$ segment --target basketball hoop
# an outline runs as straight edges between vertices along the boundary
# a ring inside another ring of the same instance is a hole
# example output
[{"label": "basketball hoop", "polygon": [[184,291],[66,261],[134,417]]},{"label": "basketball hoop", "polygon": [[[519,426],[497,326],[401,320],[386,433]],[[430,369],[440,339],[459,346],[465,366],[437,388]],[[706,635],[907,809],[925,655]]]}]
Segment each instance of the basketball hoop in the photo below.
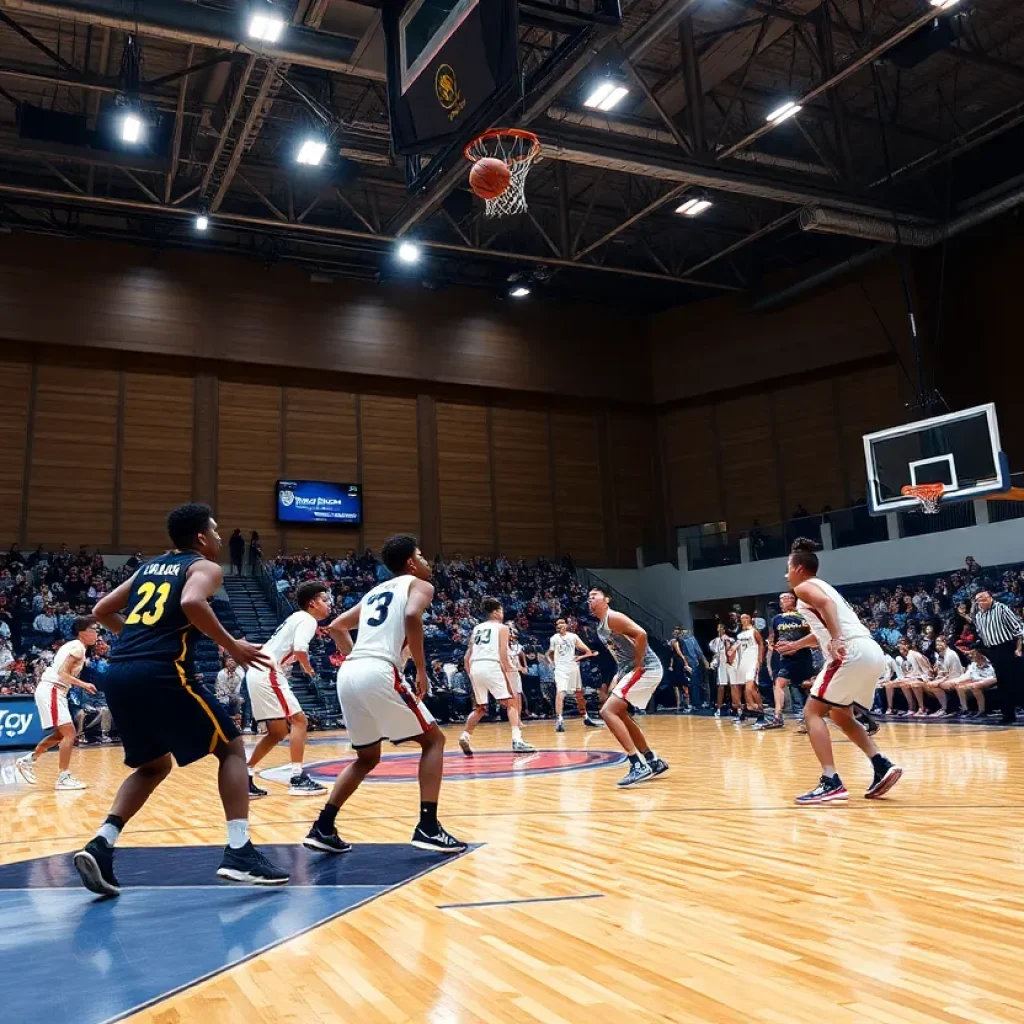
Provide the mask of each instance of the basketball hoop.
[{"label": "basketball hoop", "polygon": [[527,208],[525,193],[526,180],[533,162],[541,154],[541,146],[536,135],[525,130],[499,128],[486,131],[466,146],[463,154],[472,164],[484,158],[496,158],[505,163],[510,172],[510,182],[505,191],[495,198],[485,200],[486,204],[485,215],[489,217],[502,217],[524,212]]},{"label": "basketball hoop", "polygon": [[933,484],[907,485],[901,488],[902,495],[915,498],[919,501],[921,506],[920,511],[926,514],[937,514],[939,510],[939,504],[946,486],[938,482]]}]

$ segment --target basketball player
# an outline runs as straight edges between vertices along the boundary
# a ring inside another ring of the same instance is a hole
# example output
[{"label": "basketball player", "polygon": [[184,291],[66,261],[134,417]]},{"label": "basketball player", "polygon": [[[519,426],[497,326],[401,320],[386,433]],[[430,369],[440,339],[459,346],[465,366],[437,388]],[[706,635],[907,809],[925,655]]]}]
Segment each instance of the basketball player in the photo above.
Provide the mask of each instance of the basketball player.
[{"label": "basketball player", "polygon": [[[672,654],[669,673],[676,700],[676,712],[691,713],[693,709],[689,680],[692,670],[689,662],[682,651],[681,640],[681,627],[676,626],[673,631],[673,636],[670,642],[670,647]],[[681,695],[686,697],[686,706],[684,710],[681,706]]]},{"label": "basketball player", "polygon": [[661,681],[663,673],[661,662],[648,645],[646,631],[623,613],[611,610],[608,593],[602,587],[592,587],[588,594],[589,611],[598,619],[597,635],[616,662],[617,672],[611,691],[601,710],[601,716],[626,753],[630,763],[630,770],[616,785],[626,787],[648,781],[668,771],[669,766],[651,750],[642,731],[630,715],[630,707],[644,709]]},{"label": "basketball player", "polygon": [[[779,654],[779,662],[774,681],[774,716],[761,727],[765,730],[785,728],[784,711],[786,688],[790,689],[792,707],[795,713],[803,701],[803,685],[815,675],[811,648],[817,644],[816,639],[813,644],[801,647],[793,653],[786,655]],[[773,617],[769,635],[768,650],[776,653],[778,643],[796,642],[813,636],[807,621],[796,610],[797,602],[794,594],[786,592],[779,595],[781,613]]]},{"label": "basketball player", "polygon": [[525,658],[524,649],[519,641],[518,631],[514,623],[510,620],[505,623],[509,631],[509,654],[511,670],[511,683],[513,696],[517,701],[521,722],[524,717],[524,712],[528,711],[525,693],[522,686],[522,676],[528,672],[528,666]]},{"label": "basketball player", "polygon": [[929,690],[939,703],[939,709],[931,714],[934,718],[954,717],[948,709],[948,691],[957,689],[955,681],[963,675],[963,666],[956,650],[949,645],[947,638],[943,635],[939,635],[935,642],[936,657],[935,676]]},{"label": "basketball player", "polygon": [[764,643],[760,632],[756,629],[751,615],[744,613],[740,617],[740,630],[737,634],[736,641],[738,654],[736,660],[736,684],[742,688],[742,700],[737,723],[742,723],[746,711],[763,720],[763,703],[759,691],[758,680],[763,657]]},{"label": "basketball player", "polygon": [[[418,848],[448,854],[462,853],[467,847],[441,827],[436,814],[443,769],[445,737],[421,700],[428,688],[424,648],[423,615],[434,595],[430,565],[424,558],[414,537],[398,534],[384,543],[380,559],[395,577],[371,589],[359,603],[341,614],[328,627],[345,659],[338,672],[338,694],[351,745],[357,756],[338,776],[328,801],[303,842],[308,849],[341,855],[352,848],[336,832],[337,813],[380,760],[382,739],[390,739],[394,744],[412,740],[422,748],[419,768],[420,816],[411,841]],[[411,693],[401,676],[403,646],[407,644],[416,669],[416,694]],[[353,647],[350,630],[358,626],[358,637]]]},{"label": "basketball player", "polygon": [[34,762],[48,749],[59,742],[58,765],[59,772],[55,786],[57,791],[86,789],[87,785],[73,776],[70,771],[70,762],[77,735],[68,704],[68,691],[74,685],[93,695],[97,691],[95,686],[78,678],[86,660],[86,649],[97,642],[96,620],[91,616],[80,616],[73,621],[74,639],[63,644],[58,650],[52,662],[45,669],[34,694],[42,728],[54,730],[41,741],[32,752],[16,761],[16,767],[27,783],[34,784],[36,780]]},{"label": "basketball player", "polygon": [[[877,681],[884,667],[883,652],[842,596],[817,575],[818,561],[813,541],[801,538],[793,542],[788,564],[787,580],[797,599],[797,608],[810,625],[815,640],[826,657],[826,663],[811,689],[804,719],[812,746],[822,768],[822,775],[816,788],[796,798],[797,804],[813,804],[848,800],[848,792],[835,770],[831,740],[826,720],[829,716],[872,762],[874,779],[864,795],[868,798],[881,797],[897,783],[903,770],[884,757],[853,713],[854,705],[866,708],[871,706]],[[777,645],[780,654],[790,654],[813,643],[810,638]]]},{"label": "basketball player", "polygon": [[513,695],[511,679],[512,675],[509,646],[510,636],[508,627],[503,624],[503,607],[496,598],[488,597],[482,600],[482,608],[487,618],[474,628],[464,662],[473,687],[475,707],[467,719],[458,743],[466,756],[474,756],[470,740],[474,730],[487,711],[488,695],[493,696],[496,702],[505,709],[512,729],[512,751],[519,753],[533,752],[535,748],[522,740],[518,697]]},{"label": "basketball player", "polygon": [[[720,622],[717,628],[718,635],[710,642],[709,647],[713,654],[712,665],[716,674],[717,689],[715,717],[720,718],[722,714],[722,707],[724,699],[731,689],[731,662],[734,657],[735,644],[732,638],[728,635],[725,625]],[[737,715],[739,712],[738,705],[734,705]]]},{"label": "basketball player", "polygon": [[240,666],[270,668],[269,658],[255,645],[233,638],[218,620],[209,602],[223,582],[223,573],[216,560],[222,544],[209,506],[189,503],[170,511],[166,525],[174,549],[142,564],[133,576],[97,602],[93,612],[100,624],[121,637],[111,653],[103,689],[124,744],[125,762],[134,771],[121,785],[108,816],[93,840],[74,856],[74,864],[88,890],[114,897],[121,891],[113,871],[113,847],[126,823],[137,813],[172,769],[172,756],[182,768],[212,753],[219,762],[218,785],[227,821],[228,842],[216,875],[231,881],[262,885],[284,885],[290,878],[255,849],[249,838],[247,775],[243,741],[232,718],[206,686],[195,680],[192,654],[198,631],[211,638]]},{"label": "basketball player", "polygon": [[917,702],[917,709],[911,712],[910,717],[927,717],[928,713],[925,704],[925,693],[931,687],[932,669],[926,657],[912,644],[906,641],[901,641],[899,647],[900,654],[904,661],[904,669],[903,673],[906,681],[909,685]]},{"label": "basketball player", "polygon": [[260,650],[272,660],[270,669],[250,668],[246,675],[253,720],[267,722],[267,731],[257,744],[248,761],[250,800],[266,796],[268,792],[256,786],[252,776],[256,766],[291,730],[289,775],[290,781],[289,794],[293,796],[323,795],[328,789],[309,777],[302,767],[307,736],[307,720],[291,688],[288,678],[288,669],[296,661],[310,680],[316,676],[308,655],[309,644],[316,633],[318,623],[331,612],[331,595],[327,585],[319,581],[307,581],[297,586],[296,599],[299,609],[285,620]]},{"label": "basketball player", "polygon": [[546,655],[553,665],[556,688],[555,700],[556,720],[555,732],[564,732],[563,706],[566,693],[574,693],[578,711],[585,727],[599,727],[600,723],[590,718],[586,707],[581,676],[578,663],[577,651],[583,652],[582,657],[595,657],[596,653],[586,646],[576,634],[568,631],[567,622],[563,617],[556,620],[556,633],[551,637]]}]

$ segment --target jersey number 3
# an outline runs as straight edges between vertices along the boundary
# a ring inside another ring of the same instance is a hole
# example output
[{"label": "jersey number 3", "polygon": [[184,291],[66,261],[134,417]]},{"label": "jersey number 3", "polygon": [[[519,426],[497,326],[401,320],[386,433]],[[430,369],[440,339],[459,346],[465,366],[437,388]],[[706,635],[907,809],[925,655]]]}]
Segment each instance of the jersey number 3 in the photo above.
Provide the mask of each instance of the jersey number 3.
[{"label": "jersey number 3", "polygon": [[367,605],[376,606],[375,614],[373,617],[366,620],[366,625],[372,627],[377,627],[383,624],[387,618],[390,605],[393,599],[393,593],[385,591],[368,600]]},{"label": "jersey number 3", "polygon": [[[162,617],[166,603],[172,588],[170,583],[162,583],[158,586],[150,582],[144,582],[138,588],[137,592],[139,599],[125,621],[125,625],[134,625],[140,623],[149,626],[153,625]],[[143,610],[156,595],[154,605],[147,612]]]}]

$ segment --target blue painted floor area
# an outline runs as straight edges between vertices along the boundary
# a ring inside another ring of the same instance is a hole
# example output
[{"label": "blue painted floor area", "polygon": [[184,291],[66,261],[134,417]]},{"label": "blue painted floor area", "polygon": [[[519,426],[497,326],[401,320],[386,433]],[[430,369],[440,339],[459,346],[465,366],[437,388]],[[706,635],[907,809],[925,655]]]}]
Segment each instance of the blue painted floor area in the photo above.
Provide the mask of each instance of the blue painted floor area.
[{"label": "blue painted floor area", "polygon": [[292,885],[279,889],[221,883],[214,876],[222,854],[222,847],[119,847],[115,869],[123,889],[120,898],[101,901],[82,888],[67,853],[0,866],[0,964],[0,1017],[11,1024],[28,1024],[42,1014],[66,1024],[93,1024],[119,1018],[291,938],[454,859],[396,844],[368,844],[342,856],[316,855],[298,846],[261,846],[274,862],[291,870]]}]

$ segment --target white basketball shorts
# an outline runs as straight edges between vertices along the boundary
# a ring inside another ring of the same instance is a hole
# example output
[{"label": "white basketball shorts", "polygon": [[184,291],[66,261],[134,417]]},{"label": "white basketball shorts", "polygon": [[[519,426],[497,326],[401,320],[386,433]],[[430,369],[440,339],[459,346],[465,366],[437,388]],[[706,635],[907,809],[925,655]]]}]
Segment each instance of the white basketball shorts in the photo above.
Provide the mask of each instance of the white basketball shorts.
[{"label": "white basketball shorts", "polygon": [[61,725],[73,724],[67,697],[67,691],[52,683],[41,681],[37,686],[34,696],[39,713],[42,728],[52,730]]},{"label": "white basketball shorts", "polygon": [[811,688],[811,695],[832,706],[847,707],[856,704],[866,709],[872,706],[877,683],[885,668],[884,653],[877,643],[869,638],[856,638],[848,641],[846,654],[842,659],[828,662],[819,674]]},{"label": "white basketball shorts", "polygon": [[566,693],[572,693],[583,688],[578,664],[574,662],[570,665],[564,666],[556,666],[554,670],[554,676],[557,692]]},{"label": "white basketball shorts", "polygon": [[246,680],[254,719],[261,721],[290,718],[301,711],[301,707],[291,688],[287,677],[282,669],[276,665],[268,670],[257,667],[249,668],[246,673]]},{"label": "white basketball shorts", "polygon": [[616,678],[612,691],[613,695],[619,697],[638,709],[644,709],[663,678],[663,670],[660,665],[655,668],[638,669],[620,673]]},{"label": "white basketball shorts", "polygon": [[513,669],[510,674],[510,690],[512,695],[516,696],[522,693],[522,682],[520,673]]},{"label": "white basketball shorts", "polygon": [[476,706],[483,706],[487,704],[489,694],[497,700],[509,699],[511,695],[508,684],[501,666],[498,662],[492,661],[473,662],[470,668],[470,673]]},{"label": "white basketball shorts", "polygon": [[380,658],[348,658],[339,669],[337,677],[338,695],[350,742],[354,749],[369,747],[386,738],[396,744],[423,734],[434,727],[435,720],[430,712],[415,696],[390,661]]}]

